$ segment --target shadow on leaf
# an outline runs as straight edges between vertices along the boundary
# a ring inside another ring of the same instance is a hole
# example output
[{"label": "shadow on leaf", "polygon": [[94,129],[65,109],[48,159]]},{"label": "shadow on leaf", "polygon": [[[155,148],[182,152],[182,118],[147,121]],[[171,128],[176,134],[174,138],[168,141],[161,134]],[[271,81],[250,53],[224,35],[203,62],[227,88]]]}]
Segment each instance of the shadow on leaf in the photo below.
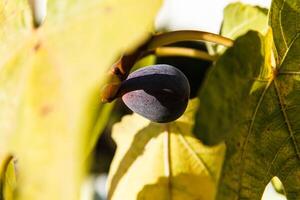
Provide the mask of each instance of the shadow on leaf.
[{"label": "shadow on leaf", "polygon": [[156,137],[163,132],[163,128],[164,127],[159,124],[151,123],[150,124],[142,129],[136,134],[135,135],[130,147],[126,153],[121,160],[117,170],[112,178],[110,188],[108,194],[108,199],[111,199],[115,190],[116,189],[119,182],[126,173],[130,167],[138,157],[142,155],[145,149],[146,144],[154,137]]},{"label": "shadow on leaf", "polygon": [[[150,200],[155,199],[162,200],[167,199],[178,200],[182,199],[197,200],[210,200],[214,199],[215,194],[215,190],[211,188],[215,188],[215,186],[206,183],[212,183],[209,177],[204,175],[197,175],[192,173],[188,174],[187,173],[183,173],[176,176],[168,177],[160,177],[156,183],[145,185],[142,190],[138,193],[137,200]],[[207,184],[200,184],[205,183]]]}]

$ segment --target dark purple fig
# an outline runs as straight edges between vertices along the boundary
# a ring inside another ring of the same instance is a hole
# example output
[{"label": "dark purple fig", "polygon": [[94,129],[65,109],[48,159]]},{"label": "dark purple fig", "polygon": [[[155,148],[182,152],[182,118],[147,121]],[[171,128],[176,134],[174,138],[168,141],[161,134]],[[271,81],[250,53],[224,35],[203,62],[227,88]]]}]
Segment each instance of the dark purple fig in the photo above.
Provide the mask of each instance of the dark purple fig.
[{"label": "dark purple fig", "polygon": [[163,123],[173,121],[180,117],[184,112],[188,103],[190,92],[190,88],[188,80],[182,72],[176,68],[169,65],[161,64],[159,65],[155,65],[142,68],[130,74],[125,81],[123,81],[119,90],[119,96],[121,96],[124,103],[133,111],[154,122]]}]

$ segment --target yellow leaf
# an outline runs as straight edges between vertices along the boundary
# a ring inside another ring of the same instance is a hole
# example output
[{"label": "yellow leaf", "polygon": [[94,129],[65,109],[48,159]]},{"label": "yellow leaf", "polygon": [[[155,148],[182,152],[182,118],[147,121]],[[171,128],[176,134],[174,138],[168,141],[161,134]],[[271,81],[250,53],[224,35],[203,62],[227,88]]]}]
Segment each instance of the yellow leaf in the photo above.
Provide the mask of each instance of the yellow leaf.
[{"label": "yellow leaf", "polygon": [[29,71],[25,71],[28,65],[26,61],[30,56],[29,56],[31,52],[25,50],[30,48],[28,44],[29,42],[28,35],[30,35],[30,12],[24,0],[20,1],[8,1],[0,0],[0,52],[1,56],[0,63],[0,167],[3,165],[12,150],[11,139],[17,128],[16,124],[21,95],[24,87],[24,80]]},{"label": "yellow leaf", "polygon": [[186,199],[213,200],[215,195],[221,165],[222,165],[225,147],[223,144],[212,147],[205,146],[192,135],[191,130],[194,123],[193,120],[194,113],[198,106],[198,100],[192,100],[189,105],[184,115],[176,121],[168,124],[162,124],[152,123],[148,120],[141,117],[136,114],[125,116],[120,123],[116,124],[113,129],[113,137],[116,142],[118,147],[109,174],[109,198],[118,200],[119,199],[133,200],[138,199],[161,199],[184,200]]},{"label": "yellow leaf", "polygon": [[117,57],[126,50],[130,50],[136,46],[149,35],[154,18],[160,5],[160,0],[86,0],[49,0],[47,16],[44,23],[37,30],[33,26],[29,6],[26,0],[11,1],[0,0],[0,37],[0,51],[2,58],[0,62],[0,167],[5,157],[12,154],[18,161],[18,168],[17,199],[22,200],[48,199],[53,200],[70,200],[79,198],[80,187],[85,170],[85,158],[95,140],[94,131],[100,131],[104,124],[107,107],[99,103],[101,86],[108,68]]}]

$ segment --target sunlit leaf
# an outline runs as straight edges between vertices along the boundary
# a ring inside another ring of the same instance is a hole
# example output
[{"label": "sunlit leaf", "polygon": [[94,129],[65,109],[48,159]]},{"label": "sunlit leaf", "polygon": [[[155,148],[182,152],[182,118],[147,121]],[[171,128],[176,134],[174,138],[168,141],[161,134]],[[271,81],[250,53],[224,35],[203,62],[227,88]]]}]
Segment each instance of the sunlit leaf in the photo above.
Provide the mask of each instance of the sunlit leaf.
[{"label": "sunlit leaf", "polygon": [[215,191],[218,180],[221,165],[223,160],[224,148],[223,144],[212,147],[206,147],[200,141],[193,137],[191,130],[193,123],[193,118],[194,112],[198,106],[198,102],[194,99],[190,103],[184,115],[176,121],[168,124],[161,124],[153,123],[135,114],[124,117],[121,122],[115,125],[113,131],[113,137],[117,144],[117,151],[112,164],[109,175],[109,198],[118,200],[119,199],[133,200],[138,199],[171,199],[175,200],[192,199],[214,200]]},{"label": "sunlit leaf", "polygon": [[224,17],[221,32],[222,35],[228,37],[232,39],[235,39],[240,36],[246,33],[250,30],[253,30],[258,31],[262,33],[266,33],[267,32],[268,24],[268,18],[267,16],[268,10],[257,6],[253,6],[236,2],[238,3],[233,3],[228,5],[224,10]]},{"label": "sunlit leaf", "polygon": [[[200,94],[202,105],[197,114],[196,131],[206,144],[214,144],[225,139],[227,150],[219,186],[218,199],[249,199],[253,200],[260,199],[266,186],[273,177],[277,176],[283,184],[288,199],[300,199],[300,193],[300,148],[299,144],[300,116],[299,96],[300,80],[300,41],[299,36],[300,30],[295,20],[300,16],[300,1],[286,1],[274,0],[271,9],[271,23],[274,33],[275,48],[270,32],[265,37],[256,33],[252,32],[236,40],[234,47],[227,50],[213,68]],[[276,48],[278,53],[277,62],[272,62],[272,49]]]},{"label": "sunlit leaf", "polygon": [[[250,30],[254,30],[264,34],[268,31],[268,11],[267,9],[256,6],[249,5],[238,2],[232,3],[225,7],[223,15],[223,20],[220,33],[224,36],[234,40],[240,36],[245,34]],[[216,51],[218,54],[222,54],[226,48],[224,46],[218,45]]]},{"label": "sunlit leaf", "polygon": [[0,1],[0,44],[0,52],[1,56],[0,65],[0,168],[4,163],[7,157],[7,156],[11,154],[12,147],[10,141],[17,128],[18,110],[19,105],[24,86],[24,80],[28,72],[26,70],[27,62],[30,52],[26,52],[25,50],[28,46],[29,41],[27,40],[31,32],[30,28],[31,24],[30,25],[31,20],[30,13],[25,1]]},{"label": "sunlit leaf", "polygon": [[142,1],[134,0],[94,0],[90,1],[78,0],[48,0],[48,14],[44,23],[37,29],[33,28],[28,3],[24,0],[12,1],[0,0],[1,15],[0,19],[1,37],[0,51],[2,57],[0,64],[0,167],[6,155],[13,154],[18,160],[18,174],[17,199],[32,200],[39,199],[78,199],[82,177],[84,173],[84,161],[105,123],[108,112],[104,112],[109,107],[99,104],[101,87],[107,69],[122,52],[135,48],[140,41],[145,40],[151,29],[153,21],[160,5],[160,0],[146,0]]}]

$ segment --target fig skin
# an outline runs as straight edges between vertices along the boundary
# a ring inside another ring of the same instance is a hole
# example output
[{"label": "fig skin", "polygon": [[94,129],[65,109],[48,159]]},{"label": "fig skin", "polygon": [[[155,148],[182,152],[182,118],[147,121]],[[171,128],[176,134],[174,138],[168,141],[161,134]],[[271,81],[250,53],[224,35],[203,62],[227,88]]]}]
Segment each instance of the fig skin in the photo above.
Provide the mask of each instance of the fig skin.
[{"label": "fig skin", "polygon": [[145,67],[133,72],[123,81],[118,92],[126,106],[134,112],[154,122],[161,123],[165,123],[173,121],[180,117],[184,112],[187,106],[190,94],[190,86],[187,78],[181,71],[171,65],[159,64]]}]

